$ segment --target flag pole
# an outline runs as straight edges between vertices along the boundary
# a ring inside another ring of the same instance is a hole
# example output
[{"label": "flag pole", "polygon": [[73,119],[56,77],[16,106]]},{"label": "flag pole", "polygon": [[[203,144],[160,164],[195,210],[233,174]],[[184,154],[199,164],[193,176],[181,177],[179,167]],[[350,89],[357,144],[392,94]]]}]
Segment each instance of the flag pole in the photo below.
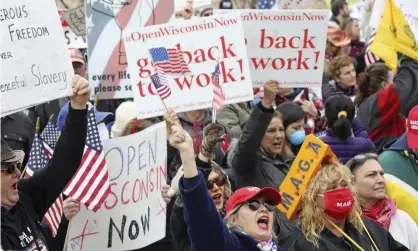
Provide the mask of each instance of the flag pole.
[{"label": "flag pole", "polygon": [[98,92],[95,97],[93,105],[96,110],[97,104],[98,106],[99,97]]},{"label": "flag pole", "polygon": [[[35,133],[38,134],[40,129],[40,117],[38,117],[37,120],[35,129]],[[24,176],[25,173],[27,168],[27,163],[24,169],[23,169],[21,174],[20,179]]]}]

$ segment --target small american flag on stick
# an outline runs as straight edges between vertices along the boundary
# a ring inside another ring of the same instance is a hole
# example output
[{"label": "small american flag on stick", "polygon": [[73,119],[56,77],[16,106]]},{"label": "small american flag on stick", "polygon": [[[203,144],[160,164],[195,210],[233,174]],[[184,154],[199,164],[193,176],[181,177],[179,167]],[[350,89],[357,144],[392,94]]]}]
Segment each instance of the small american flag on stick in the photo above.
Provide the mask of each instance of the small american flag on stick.
[{"label": "small american flag on stick", "polygon": [[221,111],[224,103],[225,101],[225,97],[223,93],[222,88],[219,81],[220,77],[220,72],[219,61],[217,61],[215,68],[215,70],[212,75],[213,91],[213,106],[216,110],[217,111]]},{"label": "small american flag on stick", "polygon": [[[39,171],[43,168],[46,167],[53,153],[53,150],[48,150],[43,146],[47,145],[42,140],[39,134],[36,132],[30,153],[28,163],[25,174],[25,177],[31,177],[34,173]],[[43,217],[43,220],[47,225],[51,231],[53,237],[55,237],[57,233],[61,221],[63,210],[63,202],[62,193],[60,195]]]},{"label": "small american flag on stick", "polygon": [[183,57],[183,54],[176,49],[167,49],[163,47],[159,47],[157,48],[153,48],[149,49],[149,52],[156,68],[160,68],[164,73],[185,74],[191,72],[187,65]]},{"label": "small american flag on stick", "polygon": [[151,80],[158,93],[158,94],[163,101],[171,95],[171,90],[167,83],[166,77],[165,77],[164,73],[159,73],[160,71],[157,66],[156,73],[152,75],[151,76]]},{"label": "small american flag on stick", "polygon": [[85,145],[83,156],[79,167],[76,173],[64,189],[64,194],[79,201],[80,202],[85,205],[91,210],[95,212],[99,209],[110,192],[109,177],[105,158],[98,131],[93,107],[91,107],[88,112],[88,116],[86,146]]}]

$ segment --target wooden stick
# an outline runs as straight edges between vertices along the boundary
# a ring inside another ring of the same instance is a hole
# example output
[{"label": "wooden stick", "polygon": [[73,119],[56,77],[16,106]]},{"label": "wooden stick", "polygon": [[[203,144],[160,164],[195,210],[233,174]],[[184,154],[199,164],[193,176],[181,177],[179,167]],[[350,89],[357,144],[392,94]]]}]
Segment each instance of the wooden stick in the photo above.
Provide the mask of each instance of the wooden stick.
[{"label": "wooden stick", "polygon": [[[40,117],[38,117],[37,120],[35,130],[36,134],[38,134],[40,129]],[[22,171],[21,173],[20,180],[24,175],[25,174],[27,167],[27,163],[25,167]]]},{"label": "wooden stick", "polygon": [[95,97],[94,104],[93,103],[94,108],[96,108],[98,104],[99,98],[98,92]]}]

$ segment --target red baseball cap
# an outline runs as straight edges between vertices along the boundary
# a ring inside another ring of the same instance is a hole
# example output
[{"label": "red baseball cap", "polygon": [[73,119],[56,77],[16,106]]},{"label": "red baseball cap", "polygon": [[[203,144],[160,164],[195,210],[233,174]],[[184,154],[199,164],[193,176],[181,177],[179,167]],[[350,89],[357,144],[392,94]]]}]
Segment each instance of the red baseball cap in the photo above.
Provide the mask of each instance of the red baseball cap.
[{"label": "red baseball cap", "polygon": [[407,121],[407,131],[408,129],[407,137],[408,147],[411,149],[418,149],[418,105],[414,107],[413,107],[410,112]]},{"label": "red baseball cap", "polygon": [[73,63],[74,62],[78,62],[83,64],[84,66],[85,62],[84,58],[83,56],[79,49],[74,48],[70,48],[69,51],[70,57]]},{"label": "red baseball cap", "polygon": [[266,187],[262,189],[261,189],[257,187],[247,186],[236,190],[228,200],[226,206],[226,213],[228,213],[233,209],[239,205],[257,196],[260,196],[266,199],[266,200],[270,200],[274,201],[275,205],[278,205],[281,201],[282,199],[280,194],[279,191],[271,187]]}]

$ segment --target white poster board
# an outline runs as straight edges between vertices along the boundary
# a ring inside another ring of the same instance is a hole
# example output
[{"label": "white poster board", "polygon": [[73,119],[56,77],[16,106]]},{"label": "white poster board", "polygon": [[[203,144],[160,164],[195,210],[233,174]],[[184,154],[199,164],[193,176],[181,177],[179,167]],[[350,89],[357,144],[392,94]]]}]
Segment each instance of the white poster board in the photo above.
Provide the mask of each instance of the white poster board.
[{"label": "white poster board", "polygon": [[[252,83],[254,88],[263,86],[266,81],[271,80],[275,76],[281,87],[286,88],[297,88],[301,87],[308,88],[322,86],[322,81],[328,20],[328,10],[307,10],[299,9],[297,10],[232,10],[233,13],[240,12],[243,20],[244,30],[251,73]],[[227,10],[214,10],[215,15],[225,13]]]},{"label": "white poster board", "polygon": [[138,118],[144,118],[158,116],[164,114],[165,108],[152,83],[150,76],[155,73],[151,63],[150,49],[159,48],[176,51],[184,60],[185,67],[189,69],[190,73],[180,74],[165,74],[167,84],[171,91],[171,95],[163,101],[167,106],[181,112],[212,107],[213,87],[212,76],[219,57],[221,75],[220,73],[219,81],[226,99],[224,104],[237,103],[252,100],[253,96],[247,54],[243,37],[242,22],[238,12],[230,15],[221,15],[193,20],[173,22],[169,24],[127,30],[124,34],[126,47],[128,54],[128,63],[132,82],[134,98],[138,112]]},{"label": "white poster board", "polygon": [[71,221],[68,238],[67,251],[95,250],[106,251],[113,251],[132,250],[147,246],[165,237],[166,223],[166,205],[161,194],[161,188],[167,181],[166,159],[167,155],[167,143],[165,122],[162,122],[136,134],[104,141],[103,146],[109,171],[111,192],[101,208],[95,213],[82,206],[81,211]]},{"label": "white poster board", "polygon": [[68,50],[63,36],[59,18],[54,0],[41,0],[37,1],[25,0],[17,0],[13,1],[2,1],[0,29],[2,71],[0,85],[1,117],[25,109],[29,107],[72,94],[71,87],[73,72]]},{"label": "white poster board", "polygon": [[131,98],[133,97],[130,79],[131,75],[128,70],[126,51],[122,32],[130,26],[137,27],[147,26],[167,23],[174,14],[174,1],[170,0],[85,0],[86,28],[87,32],[88,52],[89,65],[88,70],[89,80],[93,87],[92,98],[98,94],[98,99],[108,99]]}]

